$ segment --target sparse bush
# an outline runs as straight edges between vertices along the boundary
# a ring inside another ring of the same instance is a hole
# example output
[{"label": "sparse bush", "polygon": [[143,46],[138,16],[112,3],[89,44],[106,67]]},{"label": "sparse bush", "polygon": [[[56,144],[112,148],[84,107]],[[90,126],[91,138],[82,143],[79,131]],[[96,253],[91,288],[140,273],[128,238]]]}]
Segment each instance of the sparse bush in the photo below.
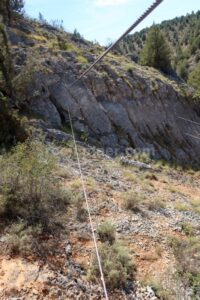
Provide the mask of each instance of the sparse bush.
[{"label": "sparse bush", "polygon": [[186,240],[182,240],[178,238],[174,237],[169,238],[169,243],[172,248],[177,261],[177,266],[178,272],[181,278],[182,282],[185,287],[189,287],[192,288],[194,297],[199,297],[200,295],[199,287],[200,285],[200,240],[197,238],[190,238]]},{"label": "sparse bush", "polygon": [[91,188],[95,189],[97,185],[97,184],[94,178],[92,177],[87,177],[86,182],[87,185]]},{"label": "sparse bush", "polygon": [[68,167],[65,168],[65,167],[58,166],[56,172],[57,176],[60,176],[58,177],[63,179],[61,180],[65,180],[71,178],[72,174],[70,168]]},{"label": "sparse bush", "polygon": [[169,191],[172,193],[177,193],[178,191],[176,187],[175,186],[171,186],[171,184],[169,187]]},{"label": "sparse bush", "polygon": [[134,211],[138,211],[139,209],[139,207],[144,199],[142,197],[140,194],[134,191],[131,191],[127,192],[124,196],[124,205],[125,209],[131,210]]},{"label": "sparse bush", "polygon": [[63,51],[67,51],[68,49],[68,43],[64,40],[58,37],[57,40],[58,38],[58,43],[59,49]]},{"label": "sparse bush", "polygon": [[76,216],[78,221],[82,223],[88,221],[88,212],[86,208],[84,206],[84,198],[82,193],[77,193],[76,191],[76,196],[73,197],[73,203],[76,207],[77,209]]},{"label": "sparse bush", "polygon": [[154,291],[155,293],[159,298],[159,299],[166,300],[171,300],[173,296],[170,292],[170,291],[165,289],[162,284],[162,283],[159,282],[154,280],[154,281],[149,282],[148,285],[150,285]]},{"label": "sparse bush", "polygon": [[159,198],[155,198],[148,200],[147,205],[149,210],[155,211],[161,209],[165,208],[165,204],[163,200]]},{"label": "sparse bush", "polygon": [[88,213],[86,209],[82,207],[80,208],[78,208],[77,213],[77,220],[80,222],[86,222],[88,219]]},{"label": "sparse bush", "polygon": [[111,223],[107,221],[107,222],[102,223],[97,229],[97,232],[101,241],[103,242],[107,242],[111,244],[113,244],[115,240],[115,226]]},{"label": "sparse bush", "polygon": [[[65,187],[59,186],[59,184],[58,183],[56,187],[56,182],[53,189],[53,186],[52,189],[50,187],[49,194],[50,198],[52,198],[54,206],[55,210],[61,210],[65,208],[69,204],[74,202],[74,200],[76,197],[71,190]],[[54,180],[56,180],[56,177],[54,177]]]},{"label": "sparse bush", "polygon": [[17,145],[11,152],[4,156],[0,163],[0,192],[2,196],[1,201],[1,213],[8,219],[15,219],[20,218],[25,221],[30,225],[41,223],[44,227],[49,226],[52,222],[52,217],[56,211],[60,210],[68,204],[72,197],[72,194],[67,190],[62,189],[57,179],[55,174],[56,160],[54,156],[50,153],[50,149],[41,140],[28,139],[25,143]]},{"label": "sparse bush", "polygon": [[138,178],[138,176],[134,173],[126,169],[125,169],[123,173],[125,179],[127,179],[127,180],[132,182],[135,183],[137,182]]},{"label": "sparse bush", "polygon": [[72,183],[71,186],[71,187],[73,190],[77,190],[81,188],[82,186],[82,182],[80,178],[75,179]]},{"label": "sparse bush", "polygon": [[199,198],[195,198],[191,200],[191,205],[195,208],[196,208],[200,207],[200,199]]},{"label": "sparse bush", "polygon": [[[111,245],[105,243],[101,245],[100,252],[101,261],[104,274],[106,283],[109,289],[113,289],[123,287],[125,286],[128,280],[133,280],[135,272],[135,267],[126,248],[125,248],[118,243]],[[88,278],[93,281],[97,282],[100,277],[98,262],[96,256],[94,256],[90,269],[88,273]]]},{"label": "sparse bush", "polygon": [[187,289],[184,288],[183,285],[180,280],[179,276],[177,276],[174,272],[173,268],[169,267],[165,269],[165,270],[159,277],[151,276],[150,274],[145,276],[145,280],[144,278],[143,283],[145,286],[151,286],[154,291],[156,295],[159,299],[164,300],[178,300],[176,299],[183,300],[188,300]]},{"label": "sparse bush", "polygon": [[181,224],[182,230],[187,236],[193,236],[194,232],[194,229],[191,224],[187,223],[183,223]]},{"label": "sparse bush", "polygon": [[40,224],[35,226],[29,226],[28,227],[26,223],[17,223],[12,224],[5,236],[5,241],[4,245],[6,246],[4,250],[2,247],[1,251],[11,256],[16,255],[20,255],[24,256],[28,255],[34,251],[37,246],[37,244],[38,236],[41,235],[42,231],[42,227]]},{"label": "sparse bush", "polygon": [[182,212],[187,211],[191,210],[190,209],[190,207],[186,204],[179,202],[177,202],[174,207],[175,209]]},{"label": "sparse bush", "polygon": [[87,64],[88,62],[87,58],[83,57],[85,56],[79,55],[77,57],[77,61],[82,64]]}]

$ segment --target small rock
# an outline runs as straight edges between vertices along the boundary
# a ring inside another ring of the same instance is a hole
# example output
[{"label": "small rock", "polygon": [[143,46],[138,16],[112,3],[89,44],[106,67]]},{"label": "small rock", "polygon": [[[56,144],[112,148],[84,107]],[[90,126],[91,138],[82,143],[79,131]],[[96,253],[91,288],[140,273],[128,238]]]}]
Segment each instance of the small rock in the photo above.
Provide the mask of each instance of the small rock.
[{"label": "small rock", "polygon": [[71,255],[72,255],[72,248],[71,244],[69,244],[65,247],[65,251],[68,256]]}]

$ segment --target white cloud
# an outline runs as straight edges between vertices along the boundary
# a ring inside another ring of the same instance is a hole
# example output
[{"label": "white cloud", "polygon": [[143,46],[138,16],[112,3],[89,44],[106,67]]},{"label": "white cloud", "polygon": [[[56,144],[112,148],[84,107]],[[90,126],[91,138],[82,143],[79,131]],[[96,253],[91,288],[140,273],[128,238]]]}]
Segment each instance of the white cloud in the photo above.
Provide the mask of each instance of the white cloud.
[{"label": "white cloud", "polygon": [[129,2],[129,0],[95,0],[95,5],[99,7],[103,7],[114,6],[123,5]]}]

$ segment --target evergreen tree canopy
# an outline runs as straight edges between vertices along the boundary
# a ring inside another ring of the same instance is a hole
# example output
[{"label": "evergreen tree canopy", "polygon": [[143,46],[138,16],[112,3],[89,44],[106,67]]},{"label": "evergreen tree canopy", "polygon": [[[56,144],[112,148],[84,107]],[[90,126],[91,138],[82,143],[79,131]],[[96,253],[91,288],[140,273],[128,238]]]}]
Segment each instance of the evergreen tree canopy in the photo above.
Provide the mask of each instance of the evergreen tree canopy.
[{"label": "evergreen tree canopy", "polygon": [[[185,80],[187,80],[188,75],[195,67],[198,62],[200,62],[200,10],[195,13],[187,14],[186,16],[178,17],[167,21],[163,21],[159,26],[162,31],[167,39],[167,41],[173,50],[171,54],[171,60],[172,68]],[[132,60],[138,63],[141,52],[144,47],[145,42],[149,32],[152,28],[152,27],[148,28],[145,28],[138,32],[136,32],[125,37],[116,47],[116,49],[120,54],[127,55],[132,58]]]},{"label": "evergreen tree canopy", "polygon": [[158,26],[153,26],[148,35],[147,38],[145,45],[141,53],[140,57],[140,61],[142,65],[153,67],[165,72],[169,71],[171,68],[171,61],[170,63],[171,52],[169,46],[166,41],[164,35]]},{"label": "evergreen tree canopy", "polygon": [[0,69],[1,87],[6,93],[8,95],[11,97],[13,96],[12,79],[13,71],[11,54],[10,53],[10,48],[9,43],[4,24],[0,23],[0,46],[1,44],[0,51]]},{"label": "evergreen tree canopy", "polygon": [[176,67],[177,71],[177,74],[186,81],[187,81],[188,77],[188,72],[187,65],[186,61],[181,61],[181,59],[177,65],[177,69]]},{"label": "evergreen tree canopy", "polygon": [[24,0],[10,0],[10,4],[12,12],[13,11],[15,11],[19,13],[22,12],[22,11],[24,7]]},{"label": "evergreen tree canopy", "polygon": [[12,13],[14,12],[21,13],[23,10],[24,4],[24,0],[0,0],[0,14],[3,18],[4,23],[10,23],[12,17]]},{"label": "evergreen tree canopy", "polygon": [[4,23],[7,23],[11,18],[10,2],[10,0],[1,0],[0,3],[0,14],[2,17]]},{"label": "evergreen tree canopy", "polygon": [[188,83],[192,86],[199,92],[200,92],[200,62],[195,69],[191,72],[189,76]]}]

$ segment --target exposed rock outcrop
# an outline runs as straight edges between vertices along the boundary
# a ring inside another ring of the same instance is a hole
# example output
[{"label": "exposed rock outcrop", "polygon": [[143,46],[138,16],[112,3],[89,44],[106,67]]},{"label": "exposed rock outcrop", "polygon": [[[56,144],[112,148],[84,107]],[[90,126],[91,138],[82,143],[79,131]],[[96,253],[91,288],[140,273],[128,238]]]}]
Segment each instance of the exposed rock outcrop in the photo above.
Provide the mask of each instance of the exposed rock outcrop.
[{"label": "exposed rock outcrop", "polygon": [[[79,136],[85,139],[90,143],[100,147],[113,149],[113,155],[122,152],[128,147],[142,151],[148,151],[152,157],[183,162],[198,162],[200,146],[199,141],[190,135],[197,136],[198,126],[178,118],[180,117],[192,120],[200,123],[200,118],[192,106],[189,88],[180,86],[174,81],[167,78],[154,69],[141,67],[133,63],[124,57],[111,54],[105,61],[89,74],[86,79],[70,87],[70,85],[82,71],[85,66],[78,61],[80,54],[78,48],[80,46],[82,56],[86,61],[89,52],[90,60],[95,59],[95,55],[91,53],[92,45],[72,45],[77,47],[76,51],[65,51],[58,49],[54,51],[49,47],[46,40],[42,44],[41,37],[35,40],[40,62],[48,71],[35,72],[34,82],[29,90],[29,96],[26,105],[30,112],[40,116],[56,128],[69,125],[68,107],[72,116],[74,127]],[[57,31],[48,32],[40,27],[40,34],[45,39],[47,34],[53,39],[62,34]],[[17,50],[18,61],[20,56],[29,51],[30,46],[25,43],[24,51]],[[33,24],[32,31],[36,34]],[[69,40],[69,35],[64,37]],[[32,32],[32,40],[35,37]]]}]

